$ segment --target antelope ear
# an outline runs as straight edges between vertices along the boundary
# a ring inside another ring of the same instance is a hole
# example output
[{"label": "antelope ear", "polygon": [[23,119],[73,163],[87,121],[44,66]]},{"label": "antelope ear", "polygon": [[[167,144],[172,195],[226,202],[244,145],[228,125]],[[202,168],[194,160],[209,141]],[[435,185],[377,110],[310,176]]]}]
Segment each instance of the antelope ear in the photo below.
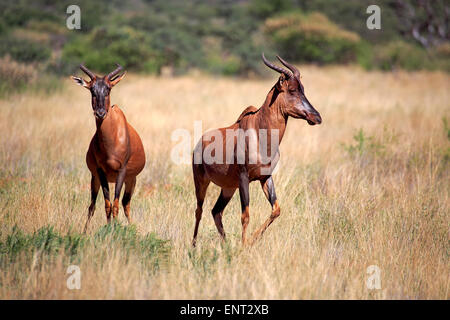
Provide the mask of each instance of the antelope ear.
[{"label": "antelope ear", "polygon": [[89,83],[87,82],[83,79],[79,77],[71,76],[71,77],[74,81],[76,83],[81,86],[86,87],[84,88],[89,88]]},{"label": "antelope ear", "polygon": [[115,86],[115,85],[123,79],[126,74],[126,71],[120,75],[113,77],[110,81],[111,87]]},{"label": "antelope ear", "polygon": [[282,87],[284,83],[286,80],[286,76],[283,74],[281,74],[278,81],[277,82],[276,86],[279,91],[282,91]]}]

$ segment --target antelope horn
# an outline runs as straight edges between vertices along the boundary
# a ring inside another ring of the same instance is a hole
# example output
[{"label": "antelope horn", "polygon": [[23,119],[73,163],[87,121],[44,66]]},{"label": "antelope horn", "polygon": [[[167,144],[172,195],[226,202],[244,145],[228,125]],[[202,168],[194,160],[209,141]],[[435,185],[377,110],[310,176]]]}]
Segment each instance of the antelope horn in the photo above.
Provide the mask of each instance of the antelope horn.
[{"label": "antelope horn", "polygon": [[81,66],[79,66],[81,70],[87,74],[91,79],[91,80],[95,78],[96,77],[95,74],[82,64],[79,65]]},{"label": "antelope horn", "polygon": [[294,65],[290,64],[284,60],[279,56],[278,55],[276,56],[280,62],[290,70],[291,70],[294,75],[297,79],[300,79],[300,73],[299,71]]},{"label": "antelope horn", "polygon": [[262,53],[262,59],[265,64],[265,65],[274,70],[280,73],[282,73],[286,75],[287,77],[291,77],[292,75],[292,73],[285,69],[280,67],[278,67],[271,63],[265,58],[264,53]]},{"label": "antelope horn", "polygon": [[107,79],[110,80],[112,80],[113,77],[117,75],[121,70],[122,72],[123,67],[120,64],[116,63],[117,67],[116,69],[107,75]]}]

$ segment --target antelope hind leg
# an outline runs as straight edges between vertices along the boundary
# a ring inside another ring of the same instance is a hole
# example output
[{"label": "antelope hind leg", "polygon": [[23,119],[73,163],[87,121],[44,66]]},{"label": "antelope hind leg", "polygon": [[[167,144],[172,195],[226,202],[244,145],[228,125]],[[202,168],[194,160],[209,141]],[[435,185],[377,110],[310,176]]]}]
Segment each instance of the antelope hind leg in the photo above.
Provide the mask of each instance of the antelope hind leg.
[{"label": "antelope hind leg", "polygon": [[233,196],[235,192],[236,189],[221,189],[221,192],[217,201],[212,210],[212,214],[215,224],[220,235],[223,241],[226,237],[222,222],[223,211]]},{"label": "antelope hind leg", "polygon": [[195,219],[196,217],[194,232],[193,236],[192,245],[194,248],[196,245],[196,240],[198,232],[199,224],[201,220],[202,216],[202,208],[206,194],[207,189],[210,183],[210,181],[206,178],[202,169],[201,165],[197,164],[193,164],[193,170],[195,189],[196,196],[197,202],[197,206],[195,212]]},{"label": "antelope hind leg", "polygon": [[241,203],[241,209],[242,237],[242,244],[245,245],[246,243],[246,230],[249,223],[249,178],[247,172],[244,171],[240,173],[239,182],[239,191]]},{"label": "antelope hind leg", "polygon": [[268,227],[280,214],[280,208],[276,196],[274,184],[271,176],[267,179],[261,181],[261,185],[266,196],[272,207],[272,212],[269,218],[264,222],[262,226],[253,233],[252,238],[252,243],[259,239]]}]

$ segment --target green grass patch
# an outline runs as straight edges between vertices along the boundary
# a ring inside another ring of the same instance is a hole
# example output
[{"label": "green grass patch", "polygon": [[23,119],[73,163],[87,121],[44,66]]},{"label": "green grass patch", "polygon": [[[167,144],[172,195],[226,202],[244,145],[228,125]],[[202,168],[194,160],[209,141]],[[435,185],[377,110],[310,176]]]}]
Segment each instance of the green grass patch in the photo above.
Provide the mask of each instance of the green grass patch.
[{"label": "green grass patch", "polygon": [[161,265],[167,261],[170,250],[169,241],[160,239],[153,233],[143,235],[139,235],[136,230],[135,226],[124,226],[114,223],[102,227],[92,236],[76,233],[70,231],[64,235],[55,230],[53,226],[45,226],[30,234],[23,232],[19,227],[14,226],[11,232],[5,236],[1,235],[0,248],[0,269],[6,269],[11,263],[15,263],[19,258],[23,258],[27,261],[31,261],[38,256],[40,262],[46,262],[54,260],[57,256],[62,255],[70,262],[78,262],[82,261],[86,251],[93,248],[98,251],[100,264],[104,263],[112,250],[119,254],[124,255],[127,261],[132,255],[136,257],[141,261],[144,266],[150,268],[155,271],[159,269]]}]

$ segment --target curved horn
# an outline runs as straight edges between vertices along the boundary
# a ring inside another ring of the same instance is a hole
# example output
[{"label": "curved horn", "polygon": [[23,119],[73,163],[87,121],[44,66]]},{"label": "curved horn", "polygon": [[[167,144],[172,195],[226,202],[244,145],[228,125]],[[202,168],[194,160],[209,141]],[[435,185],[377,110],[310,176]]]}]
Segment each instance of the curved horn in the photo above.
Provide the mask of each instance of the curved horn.
[{"label": "curved horn", "polygon": [[110,80],[115,76],[121,71],[122,71],[123,67],[120,64],[116,63],[117,67],[116,69],[107,75],[107,79]]},{"label": "curved horn", "polygon": [[290,70],[291,70],[294,75],[297,79],[300,79],[300,73],[299,71],[295,66],[290,64],[284,60],[279,56],[278,55],[276,56],[280,62]]},{"label": "curved horn", "polygon": [[274,70],[280,73],[282,73],[286,75],[287,77],[291,77],[292,75],[292,73],[285,69],[280,67],[278,67],[271,63],[265,58],[264,53],[262,53],[262,59],[265,64],[265,65]]},{"label": "curved horn", "polygon": [[79,65],[81,66],[79,66],[81,70],[87,74],[91,79],[91,80],[95,78],[96,77],[95,74],[82,64]]}]

